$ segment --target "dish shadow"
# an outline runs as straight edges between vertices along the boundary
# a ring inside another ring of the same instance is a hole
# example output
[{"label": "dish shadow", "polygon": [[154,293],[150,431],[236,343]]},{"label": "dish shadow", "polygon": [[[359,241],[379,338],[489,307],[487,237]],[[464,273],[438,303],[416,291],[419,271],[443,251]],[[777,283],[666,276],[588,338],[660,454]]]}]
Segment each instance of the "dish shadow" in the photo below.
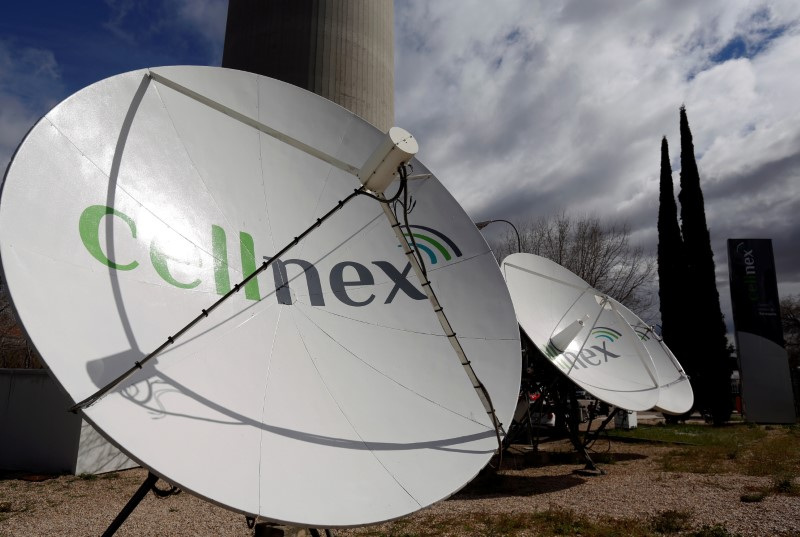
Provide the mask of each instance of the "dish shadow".
[{"label": "dish shadow", "polygon": [[[339,438],[280,427],[261,422],[234,411],[201,395],[167,375],[162,371],[144,380],[118,387],[110,393],[117,393],[131,402],[147,410],[155,420],[168,416],[177,417],[185,419],[219,423],[224,425],[252,427],[270,433],[304,442],[346,449],[370,451],[399,451],[425,449],[477,454],[490,454],[494,449],[483,450],[467,449],[458,446],[465,443],[495,437],[495,431],[488,428],[484,431],[455,437],[443,437],[417,442],[385,442]],[[159,400],[161,395],[178,393],[194,400],[217,413],[217,417],[213,418],[169,411]],[[146,364],[145,371],[152,364]]]},{"label": "dish shadow", "polygon": [[480,499],[511,496],[532,496],[562,491],[584,483],[587,479],[571,473],[556,475],[532,476],[502,474],[493,472],[483,472],[450,499]]},{"label": "dish shadow", "polygon": [[[529,468],[563,465],[585,466],[585,460],[575,450],[563,451],[535,451],[525,452],[509,450],[505,452],[503,457],[502,468],[508,470],[523,470]],[[647,455],[636,453],[617,453],[610,451],[590,454],[593,463],[607,465],[622,462],[645,459]]]}]

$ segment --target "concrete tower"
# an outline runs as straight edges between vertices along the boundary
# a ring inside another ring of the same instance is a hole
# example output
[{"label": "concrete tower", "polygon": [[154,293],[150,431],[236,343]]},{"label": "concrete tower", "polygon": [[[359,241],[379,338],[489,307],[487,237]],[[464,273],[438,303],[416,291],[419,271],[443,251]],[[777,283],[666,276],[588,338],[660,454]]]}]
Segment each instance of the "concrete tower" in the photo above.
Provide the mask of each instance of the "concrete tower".
[{"label": "concrete tower", "polygon": [[316,93],[348,109],[386,132],[394,123],[393,0],[230,0],[229,4],[222,66],[252,72],[285,81]]}]

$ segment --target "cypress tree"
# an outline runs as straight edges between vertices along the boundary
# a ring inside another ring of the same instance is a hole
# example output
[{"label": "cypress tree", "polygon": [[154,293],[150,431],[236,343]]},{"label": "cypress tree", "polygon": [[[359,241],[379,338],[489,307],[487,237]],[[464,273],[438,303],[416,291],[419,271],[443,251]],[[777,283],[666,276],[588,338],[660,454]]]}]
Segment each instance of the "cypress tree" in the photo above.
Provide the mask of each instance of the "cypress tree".
[{"label": "cypress tree", "polygon": [[675,200],[671,166],[669,156],[668,143],[665,135],[661,144],[661,158],[658,227],[658,246],[657,255],[662,336],[666,344],[674,353],[690,376],[694,373],[694,365],[690,360],[694,358],[693,354],[686,352],[684,343],[685,331],[681,326],[686,305],[682,292],[686,277],[686,263],[682,238],[678,220],[677,204]]},{"label": "cypress tree", "polygon": [[693,365],[693,385],[695,394],[696,406],[711,413],[714,423],[721,424],[729,418],[731,410],[729,354],[724,321],[721,311],[715,277],[715,268],[704,208],[704,202],[695,158],[692,138],[685,107],[680,107],[681,163],[679,200],[681,205],[681,227],[687,270],[684,287],[686,328],[685,341],[690,347],[684,352],[691,352],[694,356],[687,361]]}]

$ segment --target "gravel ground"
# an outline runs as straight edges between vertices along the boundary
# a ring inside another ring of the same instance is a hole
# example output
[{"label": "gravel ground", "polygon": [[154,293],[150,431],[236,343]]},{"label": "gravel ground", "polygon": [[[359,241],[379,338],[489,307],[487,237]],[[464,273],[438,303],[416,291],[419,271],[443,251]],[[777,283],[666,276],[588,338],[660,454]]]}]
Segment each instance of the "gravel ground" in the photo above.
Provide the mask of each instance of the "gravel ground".
[{"label": "gravel ground", "polygon": [[[487,486],[475,487],[471,485],[451,499],[434,505],[412,517],[431,523],[430,517],[475,513],[504,513],[537,512],[553,508],[567,509],[593,519],[608,517],[623,519],[642,519],[670,510],[690,513],[693,529],[722,523],[729,532],[749,536],[800,535],[800,496],[770,495],[759,503],[744,503],[739,499],[743,493],[770,486],[770,478],[730,474],[710,475],[670,472],[663,472],[655,459],[658,454],[673,448],[614,443],[612,450],[623,461],[610,465],[600,465],[607,473],[601,476],[585,477],[575,474],[576,464],[510,468],[502,471],[501,491],[486,493]],[[484,492],[471,492],[477,487]],[[414,529],[413,524],[403,530]]]},{"label": "gravel ground", "polygon": [[[759,503],[742,503],[739,496],[753,489],[770,486],[770,479],[731,474],[709,475],[663,472],[657,460],[659,454],[675,448],[642,444],[614,443],[610,447],[618,462],[602,466],[608,474],[595,477],[583,477],[573,472],[581,466],[574,464],[554,464],[534,465],[524,456],[508,457],[499,476],[480,478],[451,499],[440,502],[410,517],[410,524],[402,530],[409,533],[421,524],[429,525],[438,518],[450,518],[463,514],[535,512],[558,506],[591,517],[642,518],[673,510],[689,512],[693,527],[722,523],[729,532],[747,536],[800,535],[800,496],[769,495]],[[146,470],[136,469],[90,479],[64,475],[37,481],[21,474],[0,475],[0,537],[45,535],[74,536],[100,535],[146,477]],[[149,494],[118,532],[117,536],[251,536],[243,517],[188,494],[182,494],[161,499]],[[359,535],[363,530],[336,530],[335,535]],[[564,444],[548,444],[547,449],[568,450]]]}]

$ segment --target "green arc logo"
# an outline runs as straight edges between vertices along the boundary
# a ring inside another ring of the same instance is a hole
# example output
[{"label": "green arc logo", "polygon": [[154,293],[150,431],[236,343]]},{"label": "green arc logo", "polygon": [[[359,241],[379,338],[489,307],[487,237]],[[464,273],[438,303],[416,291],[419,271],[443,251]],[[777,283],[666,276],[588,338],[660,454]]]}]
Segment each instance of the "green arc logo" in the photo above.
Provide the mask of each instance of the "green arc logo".
[{"label": "green arc logo", "polygon": [[592,330],[591,335],[597,339],[603,339],[613,343],[623,335],[618,331],[612,328],[598,326]]},{"label": "green arc logo", "polygon": [[431,265],[436,265],[442,257],[446,261],[463,256],[456,243],[446,235],[430,227],[418,225],[409,225],[413,232],[410,234],[406,231],[402,232],[413,249],[414,242],[418,250],[425,253],[429,260]]}]

